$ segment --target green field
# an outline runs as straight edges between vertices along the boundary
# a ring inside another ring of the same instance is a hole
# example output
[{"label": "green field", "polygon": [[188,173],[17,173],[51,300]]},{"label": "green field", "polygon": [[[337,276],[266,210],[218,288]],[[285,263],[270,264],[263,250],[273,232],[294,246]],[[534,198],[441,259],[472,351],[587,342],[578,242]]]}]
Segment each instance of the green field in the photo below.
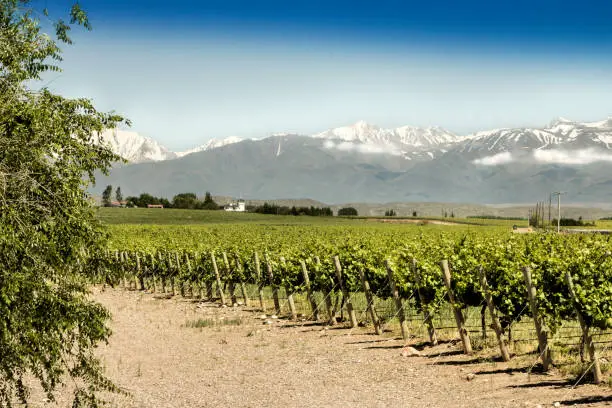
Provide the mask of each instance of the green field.
[{"label": "green field", "polygon": [[215,242],[222,247],[224,241],[235,241],[237,236],[252,242],[259,241],[269,248],[278,245],[294,245],[299,248],[306,237],[323,236],[330,242],[340,245],[349,237],[366,235],[374,242],[392,236],[397,241],[419,234],[442,233],[447,232],[451,234],[460,233],[510,232],[515,222],[506,220],[452,219],[431,218],[418,220],[396,217],[357,217],[353,218],[339,217],[285,216],[203,210],[105,208],[101,207],[96,210],[100,220],[108,225],[111,236],[110,244],[112,248],[134,250],[139,248],[180,250],[186,248],[197,249]]},{"label": "green field", "polygon": [[185,225],[237,223],[250,223],[275,225],[292,224],[337,224],[354,223],[360,221],[339,217],[280,216],[251,213],[240,213],[221,211],[175,209],[117,208],[100,207],[96,209],[98,218],[108,224],[139,224],[162,225]]},{"label": "green field", "polygon": [[[306,225],[310,224],[317,225],[362,225],[376,222],[391,221],[399,223],[406,221],[415,221],[414,217],[336,217],[288,216],[269,215],[253,213],[239,213],[220,211],[173,209],[118,208],[100,207],[96,209],[98,218],[105,223],[113,225],[119,224],[178,225],[223,224],[251,223],[275,225]],[[492,219],[458,218],[420,217],[416,220],[436,222],[438,221],[473,226],[512,227],[512,225],[526,226],[526,221],[520,221]]]}]

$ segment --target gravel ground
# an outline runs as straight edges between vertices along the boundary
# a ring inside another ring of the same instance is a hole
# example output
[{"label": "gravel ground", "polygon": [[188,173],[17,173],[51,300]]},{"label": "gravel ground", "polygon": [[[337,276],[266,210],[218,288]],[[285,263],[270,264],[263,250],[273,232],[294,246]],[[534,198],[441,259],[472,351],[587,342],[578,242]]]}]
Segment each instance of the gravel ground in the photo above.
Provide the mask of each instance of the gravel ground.
[{"label": "gravel ground", "polygon": [[[216,305],[181,299],[162,299],[152,294],[115,289],[95,290],[94,296],[111,310],[113,334],[108,345],[100,349],[107,375],[128,392],[128,396],[112,395],[107,397],[113,407],[323,407],[533,407],[571,406],[590,407],[612,405],[612,389],[608,386],[581,385],[575,388],[567,386],[567,380],[555,375],[527,374],[516,363],[475,362],[478,358],[462,355],[457,344],[450,343],[423,349],[419,357],[401,357],[402,342],[391,332],[381,336],[371,335],[372,329],[323,328],[310,322],[293,322],[282,319],[260,319],[261,312],[243,308],[220,308]],[[67,388],[54,406],[68,406],[70,393]],[[200,319],[203,327],[187,327]]]}]

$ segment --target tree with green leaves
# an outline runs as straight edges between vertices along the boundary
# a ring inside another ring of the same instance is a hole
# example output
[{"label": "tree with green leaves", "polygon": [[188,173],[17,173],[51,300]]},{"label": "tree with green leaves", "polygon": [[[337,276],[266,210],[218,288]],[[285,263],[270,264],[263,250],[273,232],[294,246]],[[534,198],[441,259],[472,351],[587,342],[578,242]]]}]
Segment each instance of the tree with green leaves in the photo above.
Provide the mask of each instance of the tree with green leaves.
[{"label": "tree with green leaves", "polygon": [[112,193],[113,189],[112,185],[108,185],[105,189],[102,194],[102,200],[103,206],[107,207],[111,207],[112,197]]},{"label": "tree with green leaves", "polygon": [[217,210],[219,209],[219,205],[213,200],[211,193],[207,191],[205,194],[205,197],[203,202],[201,206],[199,207],[202,209],[213,210]]},{"label": "tree with green leaves", "polygon": [[199,202],[195,193],[181,193],[173,196],[172,204],[173,208],[188,209],[194,209],[198,207]]},{"label": "tree with green leaves", "polygon": [[344,207],[346,208],[341,208],[338,212],[338,216],[357,216],[358,214],[358,210],[353,207]]},{"label": "tree with green leaves", "polygon": [[99,141],[101,131],[127,121],[118,115],[98,112],[89,99],[67,99],[44,88],[32,89],[44,72],[61,70],[57,64],[61,59],[60,43],[70,44],[69,29],[78,25],[90,29],[86,14],[76,3],[71,9],[68,22],[58,18],[54,25],[54,36],[42,32],[39,17],[51,18],[46,10],[37,11],[30,0],[0,0],[0,405],[9,407],[18,402],[27,405],[30,393],[27,385],[35,378],[48,398],[53,401],[56,390],[65,383],[75,387],[74,406],[99,406],[98,391],[118,389],[103,375],[99,362],[93,353],[95,346],[109,338],[109,312],[89,297],[90,267],[105,245],[106,232],[96,218],[92,204],[87,199],[86,189],[94,180],[94,173],[100,169],[104,174],[119,157]]},{"label": "tree with green leaves", "polygon": [[123,196],[120,185],[116,189],[115,194],[116,202],[117,200],[120,204],[123,200]]}]

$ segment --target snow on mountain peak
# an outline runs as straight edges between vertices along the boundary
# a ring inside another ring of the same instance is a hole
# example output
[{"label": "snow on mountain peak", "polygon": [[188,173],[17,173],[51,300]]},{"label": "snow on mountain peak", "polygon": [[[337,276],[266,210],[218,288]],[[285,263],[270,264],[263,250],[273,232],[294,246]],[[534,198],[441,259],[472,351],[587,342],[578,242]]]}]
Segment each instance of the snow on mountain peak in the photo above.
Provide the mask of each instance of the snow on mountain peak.
[{"label": "snow on mountain peak", "polygon": [[[382,128],[362,120],[351,125],[330,129],[310,136],[319,139],[325,139],[327,148],[332,145],[347,150],[362,152],[381,152],[402,155],[408,159],[421,157],[425,158],[451,150],[465,152],[498,152],[513,151],[517,149],[549,149],[563,144],[612,149],[612,116],[600,122],[577,122],[559,116],[543,128],[506,128],[482,131],[461,137],[438,126],[423,127],[403,126],[396,128]],[[136,132],[109,128],[100,135],[99,142],[107,145],[116,153],[133,163],[174,159],[190,154],[214,149],[241,142],[246,139],[234,136],[221,139],[211,139],[201,146],[182,152],[172,152],[152,139],[140,135]],[[273,133],[272,136],[288,136],[293,134],[285,133]]]},{"label": "snow on mountain peak", "polygon": [[607,119],[602,121],[594,122],[583,123],[584,126],[592,128],[612,128],[612,117],[608,117]]},{"label": "snow on mountain peak", "polygon": [[235,136],[231,136],[223,139],[218,139],[214,138],[210,140],[204,144],[195,148],[182,152],[177,152],[177,157],[183,157],[190,154],[208,150],[210,150],[231,144],[237,143],[243,141],[244,139]]},{"label": "snow on mountain peak", "polygon": [[355,142],[372,145],[391,147],[400,150],[407,150],[411,151],[440,146],[455,142],[461,140],[458,136],[439,127],[432,127],[424,128],[409,126],[404,126],[393,129],[380,128],[364,121],[360,121],[352,125],[332,129],[313,135],[314,138],[329,139],[338,139],[347,142]]},{"label": "snow on mountain peak", "polygon": [[357,129],[377,129],[378,127],[367,122],[363,120],[359,120],[354,124],[350,127]]},{"label": "snow on mountain peak", "polygon": [[568,119],[564,117],[556,117],[558,118],[554,118],[551,122],[552,125],[559,124],[567,123],[571,124],[576,122],[574,120]]},{"label": "snow on mountain peak", "polygon": [[177,157],[175,153],[170,151],[151,138],[145,137],[136,132],[117,129],[107,129],[100,134],[98,142],[107,145],[113,152],[132,163],[151,161],[159,161],[172,159]]}]

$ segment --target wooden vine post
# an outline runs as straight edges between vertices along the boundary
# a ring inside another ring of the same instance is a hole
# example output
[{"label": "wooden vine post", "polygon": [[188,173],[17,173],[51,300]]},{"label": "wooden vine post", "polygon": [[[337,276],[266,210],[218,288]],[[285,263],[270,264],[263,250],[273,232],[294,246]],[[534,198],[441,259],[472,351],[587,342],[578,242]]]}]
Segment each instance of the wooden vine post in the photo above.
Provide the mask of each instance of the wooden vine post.
[{"label": "wooden vine post", "polygon": [[[161,281],[161,287],[162,293],[166,294],[166,287],[167,283],[166,276],[167,278],[167,273],[162,275],[160,279]],[[161,252],[158,252],[158,256],[159,264],[158,262],[159,267],[158,269],[161,273],[163,266],[164,259]]]},{"label": "wooden vine post", "polygon": [[[335,315],[336,315],[332,302],[333,287],[325,290],[325,304],[328,316],[328,324],[334,326],[337,322]],[[315,256],[314,259],[316,265],[317,265],[316,271],[317,275],[321,266],[321,262],[319,257]]]},{"label": "wooden vine post", "polygon": [[576,311],[583,333],[583,337],[588,350],[591,363],[593,376],[595,384],[600,384],[603,380],[599,359],[597,355],[595,346],[590,329],[585,320],[580,310],[580,304],[578,299],[570,272],[568,271],[565,276],[569,291],[573,301],[575,311]]},{"label": "wooden vine post", "polygon": [[492,327],[495,332],[503,361],[510,361],[510,355],[507,346],[506,341],[495,307],[489,286],[486,278],[486,274],[483,267],[481,266],[479,271],[481,288],[482,288],[492,322]]},{"label": "wooden vine post", "polygon": [[260,262],[259,257],[257,251],[254,254],[254,263],[258,284],[258,294],[261,312],[265,313],[266,312],[264,300],[264,290],[265,280],[262,276]]},{"label": "wooden vine post", "polygon": [[156,293],[157,289],[156,287],[157,283],[157,278],[155,272],[155,259],[153,254],[151,253],[149,259],[150,257],[150,264],[151,270],[150,268],[151,275],[150,279],[152,282],[151,291],[152,293]]},{"label": "wooden vine post", "polygon": [[136,253],[134,252],[135,253],[126,252],[126,257],[125,257],[130,272],[130,276],[128,280],[129,289],[133,290],[137,290],[138,288],[138,270],[134,268],[133,267],[133,266],[129,264],[132,253],[135,257]]},{"label": "wooden vine post", "polygon": [[408,326],[406,321],[404,309],[397,285],[394,276],[394,272],[389,261],[390,260],[385,260],[385,266],[387,271],[389,284],[391,289],[392,294],[396,308],[396,312],[400,325],[403,340],[406,342],[409,337],[409,333]]},{"label": "wooden vine post", "polygon": [[374,298],[371,292],[370,286],[368,281],[366,278],[364,271],[360,268],[359,271],[363,289],[366,297],[368,314],[369,313],[371,318],[377,335],[382,335],[383,332],[381,324],[374,307]]},{"label": "wooden vine post", "polygon": [[539,345],[544,371],[548,371],[552,363],[552,358],[551,351],[548,345],[548,334],[544,327],[542,319],[538,312],[536,296],[536,289],[532,282],[531,269],[527,266],[523,268],[523,274],[526,286],[528,299],[530,306],[532,317],[533,318]]},{"label": "wooden vine post", "polygon": [[[131,288],[133,283],[134,289],[134,290],[138,290],[139,288],[139,280],[140,270],[139,265],[136,265],[136,267],[135,271],[132,271],[130,282],[130,288]],[[133,253],[135,261],[138,254],[139,253],[135,252]]]},{"label": "wooden vine post", "polygon": [[[205,281],[204,283],[206,287],[206,296],[209,301],[213,299],[214,295],[213,284],[211,277],[207,276],[205,277]],[[200,255],[200,259],[201,259],[205,256],[203,255],[204,254]]]},{"label": "wooden vine post", "polygon": [[300,264],[305,284],[307,292],[307,297],[311,307],[312,315],[313,320],[317,321],[320,319],[318,306],[313,293],[307,267],[304,260],[300,260]]},{"label": "wooden vine post", "polygon": [[247,291],[246,286],[242,277],[243,273],[242,262],[241,264],[240,259],[238,253],[235,253],[235,259],[236,267],[238,275],[239,282],[244,303],[244,306],[248,307],[249,305],[249,300]]},{"label": "wooden vine post", "polygon": [[124,283],[126,288],[130,290],[132,289],[132,283],[130,278],[127,277],[132,274],[134,272],[130,270],[129,265],[129,256],[127,252],[122,250],[121,254],[121,258],[122,264],[123,264],[128,267],[126,268],[124,267],[125,272]]},{"label": "wooden vine post", "polygon": [[221,305],[225,305],[225,295],[223,290],[223,286],[221,281],[219,272],[214,252],[211,252],[211,261],[213,266],[213,270],[215,274],[215,277],[217,286],[217,290],[220,297]]},{"label": "wooden vine post", "polygon": [[189,292],[189,296],[190,298],[194,298],[194,297],[193,278],[191,263],[189,258],[189,254],[185,251],[185,263],[187,268],[188,274],[189,279],[191,279],[191,281],[187,282],[187,284]]},{"label": "wooden vine post", "polygon": [[134,274],[133,275],[134,290],[142,290],[141,287],[140,283],[141,270],[139,262],[137,258],[139,257],[138,251],[133,253],[134,257],[134,260],[136,264],[136,269]]},{"label": "wooden vine post", "polygon": [[134,272],[129,264],[129,253],[126,251],[122,251],[121,254],[122,263],[123,263],[126,271],[125,276],[125,281],[124,279],[125,286],[128,290],[132,290],[132,277],[134,274]]},{"label": "wooden vine post", "polygon": [[229,289],[232,306],[237,304],[237,299],[235,291],[235,277],[233,273],[232,272],[231,268],[226,252],[223,252],[222,254],[225,267],[226,275],[228,276],[229,282]]},{"label": "wooden vine post", "polygon": [[172,261],[172,257],[170,253],[168,253],[168,268],[171,274],[170,279],[171,292],[172,296],[176,296],[175,283],[175,278],[176,272],[174,269],[173,263]]},{"label": "wooden vine post", "polygon": [[[202,270],[197,266],[202,264],[201,263],[201,256],[199,252],[194,252],[193,255],[196,272],[196,274],[195,278],[197,283],[198,291],[198,297],[201,301],[205,298],[204,291],[205,284],[204,280],[200,274]],[[200,262],[198,262],[198,259],[200,259]]]},{"label": "wooden vine post", "polygon": [[416,284],[417,290],[421,305],[424,317],[424,323],[426,324],[431,345],[437,345],[438,343],[437,336],[433,322],[433,318],[432,313],[429,312],[427,306],[422,288],[421,276],[417,266],[417,261],[414,257],[412,260],[412,269]]},{"label": "wooden vine post", "polygon": [[442,260],[440,264],[443,274],[444,281],[447,291],[450,305],[453,311],[457,326],[463,346],[464,352],[466,354],[471,354],[472,350],[471,343],[468,332],[465,326],[465,320],[462,312],[460,308],[456,307],[454,294],[451,287],[451,275],[447,260]]},{"label": "wooden vine post", "polygon": [[278,292],[278,286],[275,284],[272,266],[268,255],[265,253],[265,259],[267,267],[268,278],[270,282],[273,294],[273,298],[275,310],[275,315],[279,316],[281,312],[279,297]]},{"label": "wooden vine post", "polygon": [[121,280],[125,289],[126,285],[127,287],[126,277],[125,279],[125,274],[124,259],[123,252],[115,251],[115,258],[117,262],[120,266],[121,274]]},{"label": "wooden vine post", "polygon": [[[285,288],[285,290],[290,310],[292,320],[297,320],[297,313],[293,296],[293,292],[292,288],[288,285],[286,283]],[[284,257],[280,257],[280,261],[282,266],[283,272],[283,273],[286,277],[287,274],[287,269],[286,261]]]},{"label": "wooden vine post", "polygon": [[180,270],[181,272],[181,261],[178,252],[174,252],[175,257],[176,269],[176,274],[178,282],[181,297],[186,297],[185,288],[185,283],[180,275],[181,275]]},{"label": "wooden vine post", "polygon": [[144,290],[146,289],[145,284],[143,272],[141,269],[140,257],[138,253],[135,253],[135,257],[137,270],[137,276],[140,286],[139,290]]},{"label": "wooden vine post", "polygon": [[[203,269],[199,269],[200,279],[200,298],[203,300],[204,296],[202,292],[202,287],[204,286],[206,290],[206,300],[211,301],[214,297],[213,283],[211,277],[207,274],[203,272]],[[200,260],[196,264],[203,265],[205,255],[198,252],[196,252],[194,256],[196,260]],[[199,267],[202,268],[202,266]]]},{"label": "wooden vine post", "polygon": [[333,257],[335,267],[336,275],[338,279],[339,285],[344,297],[352,328],[358,327],[358,324],[355,311],[354,310],[352,302],[349,296],[349,291],[345,286],[343,282],[342,275],[342,269],[338,256]]}]

